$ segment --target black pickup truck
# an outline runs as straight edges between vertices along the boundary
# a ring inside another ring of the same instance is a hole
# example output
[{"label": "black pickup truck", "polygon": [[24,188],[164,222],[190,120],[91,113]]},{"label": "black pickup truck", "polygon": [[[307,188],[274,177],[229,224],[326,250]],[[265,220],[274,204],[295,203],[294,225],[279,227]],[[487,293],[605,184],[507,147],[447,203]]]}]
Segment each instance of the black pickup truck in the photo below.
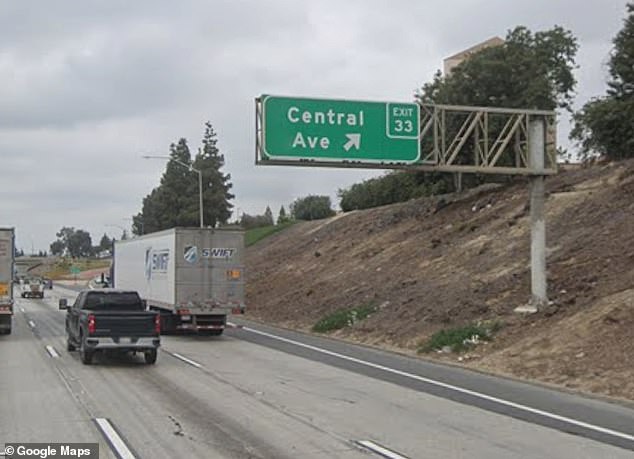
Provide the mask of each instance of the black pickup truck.
[{"label": "black pickup truck", "polygon": [[107,350],[123,352],[144,353],[145,362],[152,365],[156,362],[160,338],[160,316],[157,312],[148,311],[137,292],[109,289],[94,289],[80,292],[74,304],[69,307],[65,298],[59,301],[59,310],[67,310],[66,322],[67,342],[67,351],[79,349],[81,361],[85,364],[91,364],[95,352]]}]

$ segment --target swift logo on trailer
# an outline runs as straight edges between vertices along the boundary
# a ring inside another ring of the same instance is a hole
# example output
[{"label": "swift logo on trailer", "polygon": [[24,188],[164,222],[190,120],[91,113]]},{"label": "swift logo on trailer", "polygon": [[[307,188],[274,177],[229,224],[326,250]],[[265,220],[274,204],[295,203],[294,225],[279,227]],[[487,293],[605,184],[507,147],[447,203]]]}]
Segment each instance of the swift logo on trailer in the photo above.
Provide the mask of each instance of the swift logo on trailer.
[{"label": "swift logo on trailer", "polygon": [[186,246],[184,249],[184,257],[187,262],[191,263],[195,263],[198,259],[198,250],[196,246]]},{"label": "swift logo on trailer", "polygon": [[212,258],[217,259],[222,258],[227,259],[232,258],[237,249],[234,248],[203,248],[202,251],[202,258]]},{"label": "swift logo on trailer", "polygon": [[169,260],[169,250],[165,249],[153,251],[151,247],[147,247],[145,255],[145,275],[148,280],[152,278],[152,273],[163,273],[167,272]]}]

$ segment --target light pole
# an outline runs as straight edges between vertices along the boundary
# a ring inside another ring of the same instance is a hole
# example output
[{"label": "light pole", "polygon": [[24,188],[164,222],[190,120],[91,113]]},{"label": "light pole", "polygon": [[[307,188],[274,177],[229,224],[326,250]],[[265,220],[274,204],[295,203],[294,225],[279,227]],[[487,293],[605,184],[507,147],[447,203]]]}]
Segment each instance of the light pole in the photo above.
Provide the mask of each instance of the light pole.
[{"label": "light pole", "polygon": [[182,161],[173,158],[169,156],[161,155],[141,155],[145,159],[166,159],[177,163],[187,168],[191,171],[198,173],[199,181],[199,201],[200,223],[200,228],[204,228],[203,213],[203,197],[202,176],[202,172],[199,170],[194,168],[192,164],[188,164]]},{"label": "light pole", "polygon": [[[142,219],[140,221],[140,225],[141,235],[144,235],[144,223]],[[132,218],[124,218],[121,220],[133,222],[132,223],[132,226],[134,226],[134,219]]]},{"label": "light pole", "polygon": [[122,232],[122,237],[123,239],[123,235],[127,233],[127,229],[119,225],[115,224],[104,224],[104,226],[108,227],[112,227],[120,229]]}]

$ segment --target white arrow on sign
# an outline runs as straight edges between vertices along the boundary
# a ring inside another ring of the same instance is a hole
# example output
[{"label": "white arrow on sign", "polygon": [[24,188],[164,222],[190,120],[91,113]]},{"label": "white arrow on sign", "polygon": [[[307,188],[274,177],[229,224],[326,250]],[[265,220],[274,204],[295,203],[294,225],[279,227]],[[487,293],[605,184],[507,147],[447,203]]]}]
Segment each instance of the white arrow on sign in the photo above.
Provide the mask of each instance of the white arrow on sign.
[{"label": "white arrow on sign", "polygon": [[352,147],[354,147],[358,150],[359,150],[361,141],[361,135],[360,133],[357,133],[353,134],[345,134],[348,139],[348,140],[344,146],[345,147],[343,147],[345,151],[349,151]]}]

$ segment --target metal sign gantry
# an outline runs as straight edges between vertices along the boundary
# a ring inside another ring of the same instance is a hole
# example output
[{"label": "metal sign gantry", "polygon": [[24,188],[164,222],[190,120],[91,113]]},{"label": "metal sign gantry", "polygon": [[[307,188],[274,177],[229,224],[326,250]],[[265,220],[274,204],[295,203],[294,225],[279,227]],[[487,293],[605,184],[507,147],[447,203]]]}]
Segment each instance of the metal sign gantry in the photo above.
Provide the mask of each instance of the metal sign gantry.
[{"label": "metal sign gantry", "polygon": [[[555,113],[551,111],[500,108],[421,104],[418,137],[420,155],[417,161],[399,161],[396,156],[380,155],[353,157],[348,150],[338,158],[334,151],[322,158],[305,151],[305,143],[293,143],[294,136],[287,136],[287,145],[282,145],[283,153],[271,151],[271,147],[280,142],[270,142],[271,137],[277,140],[279,127],[288,124],[283,110],[278,113],[268,113],[264,101],[272,96],[256,98],[256,164],[321,167],[422,170],[432,171],[519,175],[550,175],[556,173],[556,136]],[[530,124],[534,121],[541,121],[545,125],[543,138],[534,140],[543,144],[544,159],[537,164],[531,160],[528,150]],[[310,126],[313,136],[321,138],[328,135],[328,126]],[[323,111],[327,110],[329,101],[332,107],[338,107],[343,102],[336,100],[319,100]],[[315,99],[288,99],[302,101]],[[372,146],[364,145],[364,148],[371,150]]]}]

